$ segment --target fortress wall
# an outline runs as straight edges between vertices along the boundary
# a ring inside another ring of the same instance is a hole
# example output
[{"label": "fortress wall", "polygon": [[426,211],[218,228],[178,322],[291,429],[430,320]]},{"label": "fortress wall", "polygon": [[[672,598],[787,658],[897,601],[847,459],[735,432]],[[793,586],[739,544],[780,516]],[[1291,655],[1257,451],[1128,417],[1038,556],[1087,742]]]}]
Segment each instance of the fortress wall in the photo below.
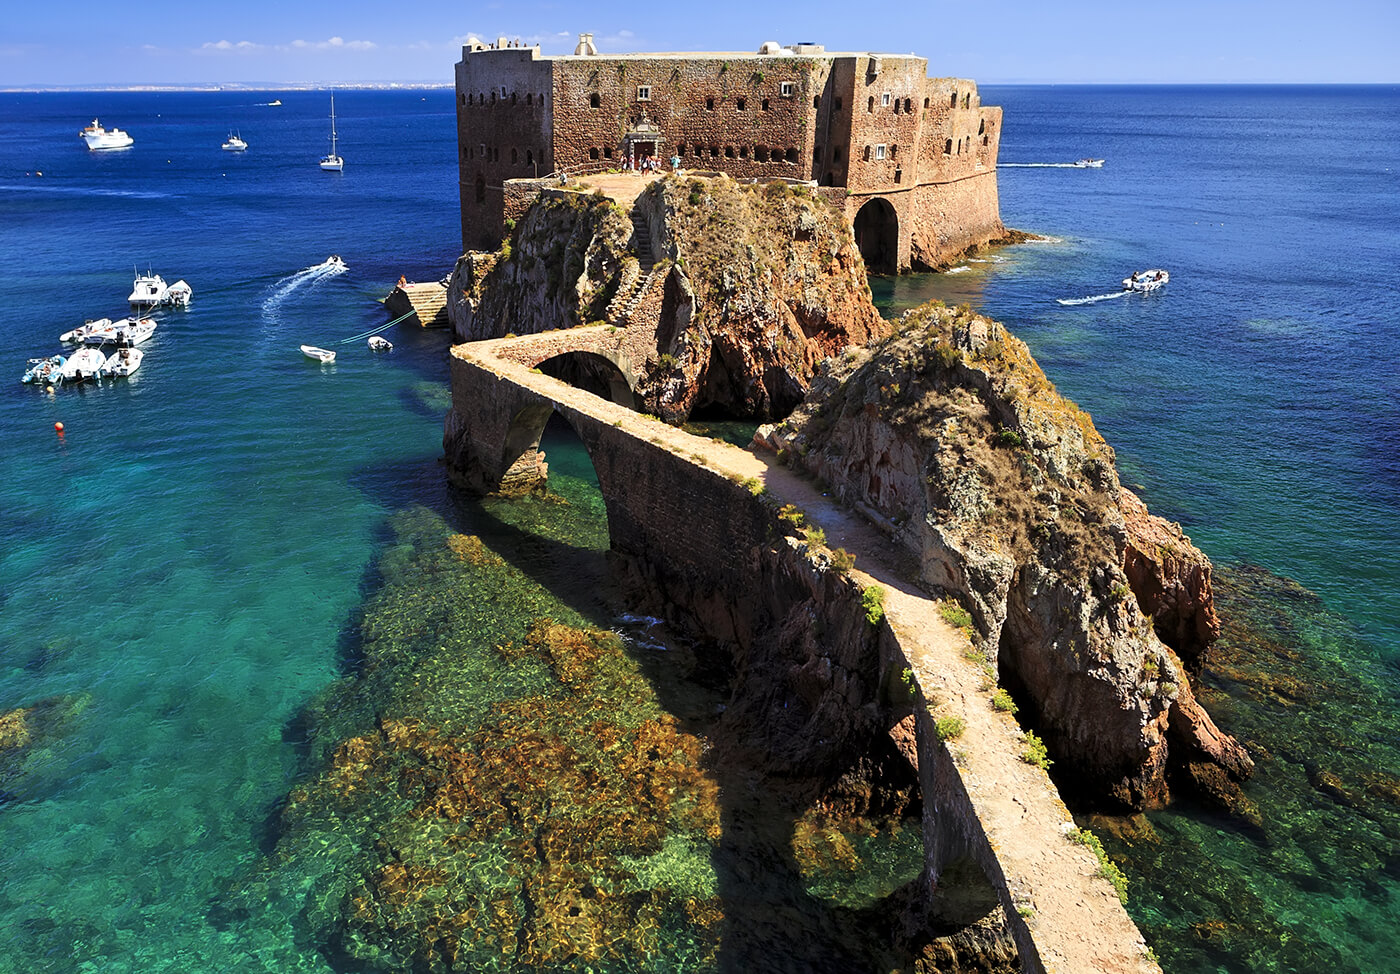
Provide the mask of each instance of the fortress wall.
[{"label": "fortress wall", "polygon": [[979,246],[1006,234],[999,217],[999,197],[995,170],[987,170],[977,175],[947,183],[923,185],[914,189],[908,233],[910,263],[917,268],[938,267],[974,246]]},{"label": "fortress wall", "polygon": [[455,66],[459,189],[461,204],[462,239],[463,249],[495,249],[503,235],[503,200],[501,187],[504,180],[546,174],[554,168],[551,155],[553,118],[551,100],[550,61],[538,59],[534,47],[464,52],[462,61]]},{"label": "fortress wall", "polygon": [[[554,60],[555,156],[560,166],[606,162],[610,155],[620,165],[627,157],[623,137],[645,114],[660,130],[659,158],[666,161],[675,152],[685,168],[721,169],[738,178],[773,176],[801,177],[810,149],[811,98],[820,91],[812,60],[787,57],[750,57],[730,59],[700,55],[695,57],[596,56],[559,58]],[[780,94],[784,81],[794,86],[790,97]],[[767,149],[768,161],[759,161],[756,147]],[[639,99],[640,87],[649,88],[649,99]],[[599,107],[590,105],[595,94]],[[789,162],[789,149],[797,158]]]}]

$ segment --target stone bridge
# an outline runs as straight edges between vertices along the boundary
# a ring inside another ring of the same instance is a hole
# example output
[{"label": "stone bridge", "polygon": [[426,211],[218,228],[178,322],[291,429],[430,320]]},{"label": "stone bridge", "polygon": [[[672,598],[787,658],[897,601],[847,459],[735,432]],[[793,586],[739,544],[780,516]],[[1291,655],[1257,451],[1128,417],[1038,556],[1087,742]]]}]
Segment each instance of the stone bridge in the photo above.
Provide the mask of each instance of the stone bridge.
[{"label": "stone bridge", "polygon": [[[871,645],[864,674],[823,657],[828,682],[836,670],[851,707],[882,708],[891,740],[918,768],[923,804],[923,826],[930,920],[970,922],[1001,906],[1026,972],[1160,972],[1092,852],[1072,839],[1073,821],[1045,771],[1021,759],[1026,746],[1014,719],[992,708],[985,673],[967,657],[968,641],[942,619],[936,603],[905,579],[911,574],[894,563],[894,546],[875,526],[824,497],[816,487],[772,459],[682,431],[536,371],[532,367],[562,353],[594,354],[619,366],[615,388],[628,387],[618,330],[588,328],[559,333],[456,345],[451,356],[452,410],[443,441],[452,478],[478,491],[529,489],[547,475],[538,446],[546,421],[558,412],[579,435],[599,476],[613,551],[662,587],[671,606],[706,620],[713,636],[741,645],[755,637],[752,619],[783,609],[771,601],[821,588],[822,631],[856,633]],[[841,572],[815,547],[783,536],[775,509],[790,502],[826,531],[827,544],[857,554],[859,569]],[[860,593],[875,583],[885,588],[885,617],[876,628],[864,621]],[[966,728],[956,740],[942,741],[935,725],[941,716],[961,716]],[[890,691],[905,687],[902,705],[889,708]]]}]

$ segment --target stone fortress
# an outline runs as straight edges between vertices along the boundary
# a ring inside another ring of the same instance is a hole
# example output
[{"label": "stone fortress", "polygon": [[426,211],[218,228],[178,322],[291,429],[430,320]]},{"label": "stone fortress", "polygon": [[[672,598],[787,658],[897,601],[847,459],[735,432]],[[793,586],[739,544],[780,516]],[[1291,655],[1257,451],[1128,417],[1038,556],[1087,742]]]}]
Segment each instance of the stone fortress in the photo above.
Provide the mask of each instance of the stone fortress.
[{"label": "stone fortress", "polygon": [[590,34],[583,34],[572,56],[544,57],[538,47],[513,46],[508,40],[467,45],[455,70],[463,249],[496,249],[509,221],[518,217],[546,183],[570,175],[627,167],[649,157],[668,170],[674,158],[682,170],[725,173],[740,180],[807,182],[846,213],[869,269],[889,273],[938,268],[968,249],[1002,238],[996,175],[1002,109],[982,105],[973,80],[927,77],[928,60],[911,54],[833,53],[818,44],[765,42],[756,53],[597,53]]}]

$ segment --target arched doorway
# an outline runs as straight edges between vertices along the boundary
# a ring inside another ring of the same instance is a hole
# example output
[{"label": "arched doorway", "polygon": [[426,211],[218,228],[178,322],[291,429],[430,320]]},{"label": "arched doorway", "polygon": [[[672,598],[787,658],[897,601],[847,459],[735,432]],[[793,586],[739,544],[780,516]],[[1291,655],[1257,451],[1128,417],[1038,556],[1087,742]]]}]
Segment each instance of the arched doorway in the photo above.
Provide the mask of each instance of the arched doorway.
[{"label": "arched doorway", "polygon": [[857,244],[869,272],[883,274],[893,274],[898,272],[898,246],[899,238],[898,217],[892,205],[884,198],[873,198],[864,204],[858,212],[854,222],[854,231]]}]

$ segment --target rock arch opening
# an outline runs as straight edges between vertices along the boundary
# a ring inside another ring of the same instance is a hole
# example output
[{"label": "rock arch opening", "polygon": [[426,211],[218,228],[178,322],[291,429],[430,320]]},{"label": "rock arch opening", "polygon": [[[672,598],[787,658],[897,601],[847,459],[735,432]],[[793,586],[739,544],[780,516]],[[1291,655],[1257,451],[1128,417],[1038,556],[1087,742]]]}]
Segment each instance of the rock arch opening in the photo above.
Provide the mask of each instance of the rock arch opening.
[{"label": "rock arch opening", "polygon": [[899,236],[898,217],[892,205],[884,198],[874,198],[865,203],[857,213],[854,224],[856,242],[869,271],[880,274],[898,273],[898,246]]}]

